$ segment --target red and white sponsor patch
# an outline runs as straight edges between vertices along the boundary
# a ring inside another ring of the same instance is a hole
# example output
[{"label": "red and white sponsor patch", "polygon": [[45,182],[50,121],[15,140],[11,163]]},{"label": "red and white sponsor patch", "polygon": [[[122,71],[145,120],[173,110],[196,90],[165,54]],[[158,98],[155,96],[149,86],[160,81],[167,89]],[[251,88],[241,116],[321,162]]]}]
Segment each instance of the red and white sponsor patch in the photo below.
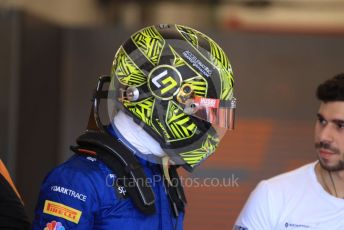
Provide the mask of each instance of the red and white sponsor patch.
[{"label": "red and white sponsor patch", "polygon": [[195,97],[195,103],[199,104],[199,106],[209,108],[219,108],[220,101],[219,99],[207,98],[196,96]]}]

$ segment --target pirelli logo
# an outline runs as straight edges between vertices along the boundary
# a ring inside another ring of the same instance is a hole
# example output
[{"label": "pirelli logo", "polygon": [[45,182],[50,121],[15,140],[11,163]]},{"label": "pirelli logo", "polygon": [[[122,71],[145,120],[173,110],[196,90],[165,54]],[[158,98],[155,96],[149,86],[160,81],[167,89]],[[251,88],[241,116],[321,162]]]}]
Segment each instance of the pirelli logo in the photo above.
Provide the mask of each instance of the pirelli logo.
[{"label": "pirelli logo", "polygon": [[46,200],[44,206],[43,214],[44,213],[63,218],[69,221],[73,222],[77,224],[79,222],[82,212],[73,208],[70,207],[62,204],[48,200]]}]

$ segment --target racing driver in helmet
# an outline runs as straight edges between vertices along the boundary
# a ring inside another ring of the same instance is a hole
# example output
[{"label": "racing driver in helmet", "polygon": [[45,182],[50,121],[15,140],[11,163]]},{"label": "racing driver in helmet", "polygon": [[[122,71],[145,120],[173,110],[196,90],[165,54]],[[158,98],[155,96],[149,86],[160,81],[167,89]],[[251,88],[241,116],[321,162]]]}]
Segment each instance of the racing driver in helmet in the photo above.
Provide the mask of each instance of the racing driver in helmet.
[{"label": "racing driver in helmet", "polygon": [[[111,76],[100,77],[93,97],[90,116],[86,131],[76,139],[76,145],[70,147],[74,155],[49,173],[43,182],[35,212],[33,229],[54,229],[58,230],[69,229],[144,229],[157,230],[182,229],[186,201],[176,168],[182,167],[190,172],[214,152],[225,132],[234,127],[234,113],[236,102],[233,93],[233,74],[231,66],[225,53],[212,39],[200,32],[186,26],[161,24],[144,28],[135,33],[120,46],[114,58],[111,70]],[[101,114],[100,107],[105,108],[106,119]]]}]

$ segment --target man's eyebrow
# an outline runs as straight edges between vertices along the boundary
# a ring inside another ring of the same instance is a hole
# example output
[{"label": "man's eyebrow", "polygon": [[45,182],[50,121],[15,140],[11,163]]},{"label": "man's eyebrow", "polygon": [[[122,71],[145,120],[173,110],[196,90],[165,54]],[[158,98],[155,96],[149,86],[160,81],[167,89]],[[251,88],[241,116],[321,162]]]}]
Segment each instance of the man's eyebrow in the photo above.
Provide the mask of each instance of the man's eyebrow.
[{"label": "man's eyebrow", "polygon": [[338,124],[343,124],[344,122],[344,120],[340,119],[333,119],[332,122]]},{"label": "man's eyebrow", "polygon": [[317,114],[316,116],[319,118],[323,119],[324,118],[322,114],[318,113]]},{"label": "man's eyebrow", "polygon": [[[332,122],[338,124],[343,124],[344,123],[344,119],[331,119],[333,120],[329,120]],[[326,120],[323,116],[322,114],[318,113],[317,114],[318,119],[322,119]]]}]

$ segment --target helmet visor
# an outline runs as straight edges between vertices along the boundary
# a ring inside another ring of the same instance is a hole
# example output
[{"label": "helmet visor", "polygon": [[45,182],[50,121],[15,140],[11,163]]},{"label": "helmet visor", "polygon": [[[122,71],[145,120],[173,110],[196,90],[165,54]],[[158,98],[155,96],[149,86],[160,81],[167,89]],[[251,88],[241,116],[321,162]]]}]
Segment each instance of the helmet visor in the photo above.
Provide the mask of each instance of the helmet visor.
[{"label": "helmet visor", "polygon": [[235,129],[234,128],[235,117],[236,99],[234,97],[230,100],[222,100],[210,98],[206,98],[198,96],[194,96],[194,97],[187,100],[185,104],[184,112],[188,114],[210,123],[214,126],[231,130]]}]

